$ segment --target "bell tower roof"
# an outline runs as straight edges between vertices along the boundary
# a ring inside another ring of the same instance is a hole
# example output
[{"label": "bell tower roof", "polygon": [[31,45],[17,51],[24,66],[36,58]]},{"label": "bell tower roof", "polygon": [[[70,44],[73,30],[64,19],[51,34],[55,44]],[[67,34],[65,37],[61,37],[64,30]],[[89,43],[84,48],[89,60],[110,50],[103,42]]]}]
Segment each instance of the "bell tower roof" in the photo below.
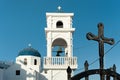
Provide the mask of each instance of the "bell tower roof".
[{"label": "bell tower roof", "polygon": [[48,12],[47,11],[46,16],[70,16],[70,17],[74,16],[74,13],[64,13],[52,12]]}]

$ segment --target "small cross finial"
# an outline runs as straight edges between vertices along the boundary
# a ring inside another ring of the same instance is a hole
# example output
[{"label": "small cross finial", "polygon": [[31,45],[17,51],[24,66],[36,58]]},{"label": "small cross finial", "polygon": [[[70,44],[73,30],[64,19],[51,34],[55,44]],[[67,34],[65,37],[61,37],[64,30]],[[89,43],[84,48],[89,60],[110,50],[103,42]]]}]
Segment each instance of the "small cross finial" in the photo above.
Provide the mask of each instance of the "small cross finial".
[{"label": "small cross finial", "polygon": [[29,42],[28,46],[31,47],[32,46]]},{"label": "small cross finial", "polygon": [[60,11],[61,10],[61,6],[58,6],[58,10]]}]

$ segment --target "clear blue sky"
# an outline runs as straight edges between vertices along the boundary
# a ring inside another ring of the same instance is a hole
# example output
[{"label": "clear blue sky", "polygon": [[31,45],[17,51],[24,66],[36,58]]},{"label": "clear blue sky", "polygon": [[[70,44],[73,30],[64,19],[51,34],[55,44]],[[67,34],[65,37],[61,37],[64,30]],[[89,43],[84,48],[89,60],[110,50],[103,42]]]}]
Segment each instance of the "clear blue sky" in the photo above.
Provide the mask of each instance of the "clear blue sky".
[{"label": "clear blue sky", "polygon": [[[58,6],[61,6],[63,11],[66,12],[72,12],[75,14],[73,20],[73,27],[77,29],[76,30],[73,35],[74,41],[74,56],[78,56],[79,69],[83,68],[83,65],[86,59],[90,63],[91,63],[98,58],[98,43],[94,41],[88,41],[86,38],[86,34],[87,32],[91,32],[97,35],[97,24],[100,22],[104,23],[104,32],[105,37],[114,38],[116,42],[120,40],[120,4],[120,0],[0,0],[0,60],[9,61],[15,61],[16,56],[17,56],[19,51],[27,47],[29,43],[31,43],[33,48],[37,49],[40,53],[41,53],[42,57],[46,56],[46,40],[44,28],[46,27],[46,17],[45,13],[48,12],[56,12]],[[120,55],[120,43],[119,43],[109,52],[105,55],[105,68],[109,68],[110,67],[114,64],[116,64],[118,72],[120,73],[120,61],[119,63]],[[98,63],[100,62],[98,61],[96,62],[90,66],[91,70],[93,68],[97,68],[99,67]],[[111,48],[112,46],[106,44],[105,47],[105,52]],[[83,70],[77,70],[78,72]]]}]

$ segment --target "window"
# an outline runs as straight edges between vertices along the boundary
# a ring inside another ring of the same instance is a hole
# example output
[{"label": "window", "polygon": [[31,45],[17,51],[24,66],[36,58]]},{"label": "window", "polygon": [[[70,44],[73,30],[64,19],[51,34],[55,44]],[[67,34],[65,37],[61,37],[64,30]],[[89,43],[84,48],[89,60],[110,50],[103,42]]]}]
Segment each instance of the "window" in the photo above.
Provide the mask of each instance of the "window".
[{"label": "window", "polygon": [[37,65],[37,61],[38,60],[34,59],[34,65]]},{"label": "window", "polygon": [[24,62],[24,64],[27,65],[27,59],[25,57]]},{"label": "window", "polygon": [[63,28],[63,24],[62,21],[58,21],[56,24],[56,27],[59,28]]},{"label": "window", "polygon": [[16,70],[16,75],[20,75],[20,70]]},{"label": "window", "polygon": [[45,70],[44,73],[47,74],[47,70]]}]

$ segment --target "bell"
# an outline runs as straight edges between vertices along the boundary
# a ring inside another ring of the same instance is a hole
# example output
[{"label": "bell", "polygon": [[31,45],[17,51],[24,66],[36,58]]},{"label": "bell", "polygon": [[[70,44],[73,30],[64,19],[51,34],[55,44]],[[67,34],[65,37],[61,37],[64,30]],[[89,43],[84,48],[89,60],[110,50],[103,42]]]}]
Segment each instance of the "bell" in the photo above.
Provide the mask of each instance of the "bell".
[{"label": "bell", "polygon": [[60,46],[57,52],[58,53],[62,53],[62,48]]},{"label": "bell", "polygon": [[57,52],[56,56],[60,56],[60,52],[61,54],[63,52],[61,47],[60,46]]}]

